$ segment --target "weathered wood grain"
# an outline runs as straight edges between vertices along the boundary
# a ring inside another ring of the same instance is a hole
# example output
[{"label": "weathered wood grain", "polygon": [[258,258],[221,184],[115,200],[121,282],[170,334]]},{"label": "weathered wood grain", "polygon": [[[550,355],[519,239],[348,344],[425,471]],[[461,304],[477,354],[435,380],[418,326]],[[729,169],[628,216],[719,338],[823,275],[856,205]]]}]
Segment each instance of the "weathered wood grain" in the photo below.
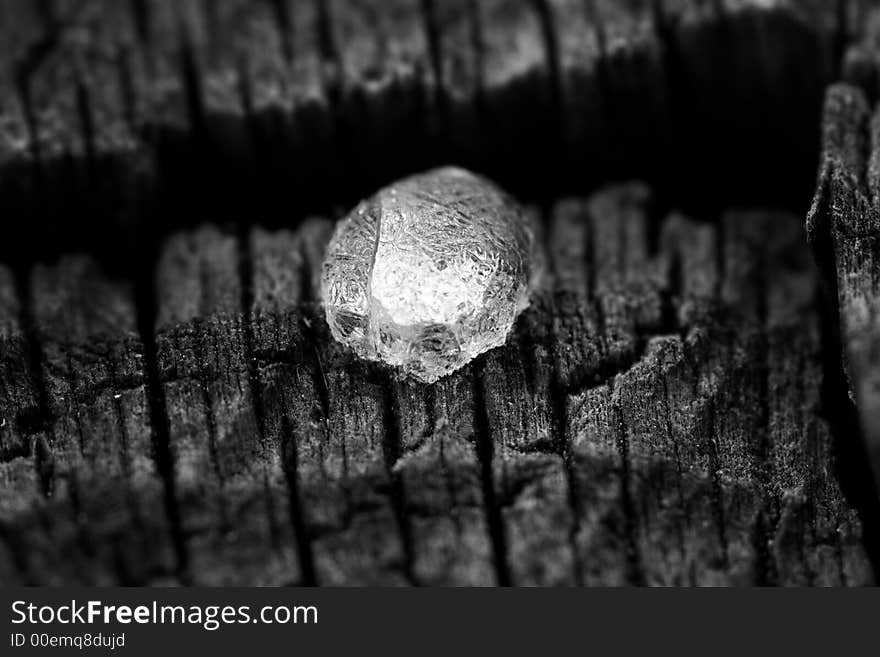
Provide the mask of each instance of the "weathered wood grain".
[{"label": "weathered wood grain", "polygon": [[158,368],[168,415],[169,444],[174,465],[175,487],[193,582],[210,584],[263,584],[296,581],[298,575],[289,540],[285,538],[286,514],[282,513],[286,487],[278,448],[261,437],[249,372],[246,332],[241,310],[242,298],[237,238],[208,227],[194,233],[175,236],[163,248],[157,271],[158,316],[157,321]]},{"label": "weathered wood grain", "polygon": [[285,453],[294,522],[302,534],[301,553],[307,549],[311,563],[309,580],[332,584],[403,583],[409,575],[404,546],[397,519],[390,474],[384,453],[390,430],[385,404],[389,391],[331,340],[322,318],[314,310],[314,298],[311,291],[313,258],[330,236],[328,222],[307,224],[299,234],[254,232],[249,244],[253,273],[253,300],[252,311],[256,370],[267,427]]},{"label": "weathered wood grain", "polygon": [[839,383],[848,386],[858,414],[860,432],[875,484],[871,493],[876,499],[876,483],[880,477],[880,338],[880,270],[877,259],[877,247],[880,236],[880,214],[878,210],[878,120],[861,90],[848,84],[840,84],[829,89],[826,102],[823,142],[823,155],[817,191],[807,223],[809,237],[826,279],[833,302],[833,312],[839,325],[838,356],[831,355],[848,376]]},{"label": "weathered wood grain", "polygon": [[[263,405],[265,419],[289,432],[287,459],[295,444],[295,506],[290,509],[306,533],[317,583],[460,583],[857,583],[870,581],[870,570],[858,540],[859,524],[829,473],[831,436],[819,416],[821,365],[815,277],[794,216],[762,213],[732,214],[717,228],[674,217],[657,227],[645,188],[624,187],[601,194],[589,202],[565,202],[552,214],[548,260],[556,267],[510,342],[436,387],[395,383],[389,374],[339,351],[314,309],[290,314],[298,299],[314,303],[314,276],[327,224],[312,223],[297,236],[251,236],[255,348],[263,397],[273,405],[297,403],[280,416]],[[424,472],[446,473],[455,483],[425,487]],[[561,378],[554,363],[579,362],[574,374]],[[439,539],[448,548],[442,559],[423,551]],[[581,257],[564,256],[578,245],[576,225],[585,233]]]},{"label": "weathered wood grain", "polygon": [[[74,3],[12,3],[0,28],[4,57],[0,81],[10,93],[3,95],[4,166],[0,178],[4,202],[33,214],[33,229],[20,231],[31,254],[44,249],[49,228],[59,252],[72,241],[108,260],[123,243],[136,250],[146,230],[128,211],[132,187],[146,184],[176,209],[151,229],[163,234],[187,225],[206,203],[225,220],[237,221],[255,208],[275,225],[316,210],[326,212],[348,204],[406,172],[454,161],[481,171],[527,197],[551,199],[568,190],[587,193],[604,181],[636,176],[704,206],[720,196],[749,202],[766,201],[800,209],[811,182],[822,88],[834,76],[839,45],[849,28],[834,5],[804,0],[785,2],[573,2],[568,0],[334,1],[200,2],[78,0]],[[61,222],[58,217],[74,213],[91,221]]]},{"label": "weathered wood grain", "polygon": [[841,79],[861,88],[872,103],[876,101],[880,83],[878,72],[880,68],[880,59],[878,59],[877,38],[880,33],[880,13],[874,2],[864,1],[852,3],[847,7],[847,30],[851,37],[844,42],[841,69]]},{"label": "weathered wood grain", "polygon": [[[795,220],[787,214],[730,212],[716,218],[717,207],[749,200],[801,207],[812,170],[822,86],[833,76],[844,41],[859,29],[860,2],[570,2],[563,0],[177,2],[84,0],[76,3],[6,3],[0,34],[0,210],[15,220],[0,243],[0,577],[4,583],[397,584],[860,584],[874,581],[865,548],[877,557],[874,516],[862,526],[853,509],[873,513],[862,473],[849,462],[839,483],[835,463],[849,426],[834,354],[843,345],[865,436],[874,445],[876,274],[870,112],[857,92],[840,87],[830,95],[823,171],[811,226],[821,269],[839,301],[842,343],[829,328]],[[541,201],[550,257],[544,284],[507,344],[432,387],[400,381],[381,368],[357,362],[330,339],[317,302],[315,274],[331,223],[301,220],[308,209],[335,210],[402,172],[451,160],[487,172],[520,196]],[[615,187],[591,198],[556,201],[568,189],[583,195],[606,179],[635,176],[657,184],[661,206],[642,185]],[[670,198],[699,214],[702,224],[665,208]]]},{"label": "weathered wood grain", "polygon": [[[164,244],[157,268],[156,364],[160,390],[150,390],[128,289],[102,275],[84,258],[70,258],[32,273],[34,340],[40,359],[12,356],[3,366],[44,386],[51,425],[25,429],[28,440],[44,441],[43,451],[21,447],[4,462],[7,484],[37,487],[3,510],[9,573],[42,581],[174,581],[223,584],[862,584],[873,580],[858,521],[836,481],[831,434],[820,414],[823,367],[816,277],[794,216],[764,212],[731,213],[720,224],[700,224],[676,214],[659,221],[646,188],[632,184],[603,192],[589,200],[563,200],[547,212],[548,273],[509,342],[432,387],[397,381],[389,370],[358,361],[331,339],[316,301],[315,279],[331,223],[314,219],[295,232],[255,229],[242,235],[207,227],[175,235]],[[147,394],[161,394],[166,435],[154,427]],[[168,440],[170,469],[157,468],[154,440]],[[184,564],[170,528],[179,522]],[[162,497],[170,493],[176,513],[169,516]],[[53,519],[48,539],[41,518]]]},{"label": "weathered wood grain", "polygon": [[0,324],[0,414],[0,446],[2,453],[0,460],[0,472],[4,494],[0,503],[0,537],[4,548],[0,562],[0,571],[3,581],[33,583],[39,580],[29,572],[27,543],[18,540],[19,534],[13,530],[13,521],[18,513],[25,513],[39,505],[41,494],[36,454],[44,455],[47,441],[40,405],[46,401],[41,398],[31,365],[32,356],[20,298],[21,286],[11,270],[0,266],[0,309],[2,313]]},{"label": "weathered wood grain", "polygon": [[[23,581],[43,584],[80,583],[95,584],[160,582],[173,575],[173,555],[164,516],[155,512],[163,506],[163,485],[155,470],[142,352],[135,323],[134,298],[130,284],[106,278],[92,259],[84,256],[65,256],[56,265],[35,267],[19,290],[22,294],[20,312],[26,335],[14,333],[23,329],[21,322],[9,335],[15,367],[4,380],[16,386],[18,398],[30,391],[38,410],[36,424],[23,422],[20,400],[18,418],[4,407],[4,419],[18,428],[27,443],[3,460],[9,478],[4,496],[15,513],[4,513],[4,536],[19,560],[18,573]],[[29,349],[26,359],[20,352]]]}]

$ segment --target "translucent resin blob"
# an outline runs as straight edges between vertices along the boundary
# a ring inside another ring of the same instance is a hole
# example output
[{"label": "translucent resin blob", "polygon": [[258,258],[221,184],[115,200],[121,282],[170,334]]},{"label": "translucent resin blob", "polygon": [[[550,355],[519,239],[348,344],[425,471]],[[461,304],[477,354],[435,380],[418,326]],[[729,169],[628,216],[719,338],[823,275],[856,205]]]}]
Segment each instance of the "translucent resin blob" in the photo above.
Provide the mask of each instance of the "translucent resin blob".
[{"label": "translucent resin blob", "polygon": [[490,181],[459,168],[445,167],[401,180],[360,203],[336,228],[323,264],[321,287],[326,318],[334,337],[364,358],[384,362],[397,368],[401,374],[430,383],[460,368],[481,353],[504,343],[519,313],[526,308],[539,269],[534,232],[526,213],[508,196]]}]

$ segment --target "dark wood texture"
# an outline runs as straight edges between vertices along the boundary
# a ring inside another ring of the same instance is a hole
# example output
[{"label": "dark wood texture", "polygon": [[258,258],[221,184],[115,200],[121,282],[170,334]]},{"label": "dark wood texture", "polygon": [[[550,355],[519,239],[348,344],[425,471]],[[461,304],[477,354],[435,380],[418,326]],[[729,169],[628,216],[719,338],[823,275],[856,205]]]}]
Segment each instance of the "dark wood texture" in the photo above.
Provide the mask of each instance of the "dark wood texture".
[{"label": "dark wood texture", "polygon": [[818,189],[807,224],[810,239],[823,270],[834,304],[834,314],[839,326],[835,357],[847,374],[839,383],[848,389],[854,406],[849,412],[858,416],[852,427],[864,440],[863,450],[873,473],[874,484],[880,482],[880,324],[880,262],[878,258],[878,241],[880,237],[880,213],[878,209],[878,121],[861,89],[845,84],[830,88],[827,96],[823,140],[824,151]]},{"label": "dark wood texture", "polygon": [[[862,463],[865,481],[861,495],[870,502],[873,515],[880,511],[878,488],[880,481],[880,323],[880,262],[877,255],[880,236],[880,213],[878,209],[878,122],[876,106],[880,79],[880,10],[871,3],[864,3],[856,13],[862,24],[861,36],[846,48],[842,70],[845,83],[832,86],[826,94],[823,122],[822,156],[816,193],[807,221],[809,238],[823,273],[831,303],[830,318],[835,330],[828,355],[836,370],[831,377],[839,390],[836,405],[842,431],[850,435],[851,450]],[[871,543],[877,541],[871,528]]]},{"label": "dark wood texture", "polygon": [[[641,186],[624,186],[583,201],[561,201],[547,216],[550,271],[510,342],[432,387],[401,382],[380,367],[356,361],[330,338],[314,297],[314,275],[331,224],[312,220],[296,232],[255,229],[240,237],[208,226],[167,239],[157,269],[159,305],[156,327],[159,389],[150,390],[128,285],[101,276],[87,257],[70,257],[34,269],[26,291],[37,362],[11,348],[5,365],[19,381],[36,381],[35,401],[12,397],[4,406],[47,403],[48,426],[19,428],[26,436],[6,438],[5,480],[17,500],[4,505],[3,534],[13,578],[29,581],[255,583],[514,584],[861,584],[872,580],[856,516],[844,500],[832,469],[831,435],[819,412],[822,369],[815,275],[795,217],[762,212],[729,214],[717,225],[699,224],[676,213],[662,220],[649,214],[649,194]],[[151,461],[151,436],[168,441],[173,467],[165,472]],[[152,426],[147,394],[162,396],[162,427]],[[6,340],[24,342],[19,325],[8,326]],[[34,386],[19,384],[10,390],[23,398]]]},{"label": "dark wood texture", "polygon": [[[768,4],[755,0],[715,3],[688,1],[581,2],[577,0],[183,0],[47,0],[11,0],[2,7],[0,86],[2,90],[0,202],[4,212],[28,217],[0,247],[3,260],[34,259],[79,248],[125,270],[146,241],[192,223],[207,211],[216,219],[284,225],[315,211],[328,215],[408,172],[454,161],[486,174],[523,197],[547,202],[566,193],[586,194],[606,181],[641,177],[663,193],[695,207],[769,203],[804,211],[815,175],[822,88],[835,74],[839,46],[851,29],[834,3],[800,0]],[[144,190],[163,210],[145,217],[137,213]],[[63,220],[73,214],[89,221]]]},{"label": "dark wood texture", "polygon": [[[840,434],[848,429],[830,323],[797,217],[787,212],[725,210],[730,205],[770,204],[803,210],[815,172],[822,87],[834,76],[842,45],[856,27],[858,3],[517,0],[48,1],[8,0],[0,9],[0,207],[5,219],[0,255],[0,574],[2,583],[253,584],[861,584],[872,582],[872,517],[858,469],[838,466]],[[331,339],[319,307],[314,280],[332,224],[327,218],[396,176],[452,160],[494,177],[541,214],[548,257],[547,277],[508,343],[431,387],[402,382],[380,367],[357,362]],[[859,251],[841,268],[840,245],[863,232],[836,232],[834,220],[817,219],[822,271],[855,271],[860,280],[840,286],[842,310],[868,294],[871,268]],[[827,157],[823,190],[838,190],[854,155]],[[862,345],[871,328],[845,325],[846,344]],[[618,185],[589,196],[606,181],[639,177],[652,185]],[[828,128],[825,147],[855,142]],[[858,347],[859,362],[870,363],[873,347]]]}]

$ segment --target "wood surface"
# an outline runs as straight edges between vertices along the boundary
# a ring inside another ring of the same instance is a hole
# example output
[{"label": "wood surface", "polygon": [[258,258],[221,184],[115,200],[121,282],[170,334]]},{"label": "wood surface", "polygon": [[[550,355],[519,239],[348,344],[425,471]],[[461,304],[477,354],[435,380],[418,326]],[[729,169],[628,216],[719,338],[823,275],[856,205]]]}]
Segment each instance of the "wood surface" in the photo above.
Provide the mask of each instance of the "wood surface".
[{"label": "wood surface", "polygon": [[[862,3],[780,2],[426,0],[33,2],[10,0],[0,8],[0,205],[7,228],[0,245],[0,582],[36,584],[739,584],[861,585],[873,582],[878,518],[867,469],[857,465],[865,401],[847,407],[840,346],[870,344],[871,328],[833,330],[850,303],[845,284],[828,294],[829,271],[854,272],[856,290],[875,278],[862,241],[843,266],[836,223],[817,219],[813,263],[802,226],[819,155],[821,97],[860,26]],[[386,369],[357,361],[332,340],[322,316],[314,280],[334,219],[358,198],[400,175],[452,160],[496,178],[540,215],[548,258],[546,277],[508,343],[431,387],[398,380]],[[826,110],[824,189],[836,194],[849,156],[827,155],[842,138],[834,130]],[[868,346],[853,381],[873,381]]]}]

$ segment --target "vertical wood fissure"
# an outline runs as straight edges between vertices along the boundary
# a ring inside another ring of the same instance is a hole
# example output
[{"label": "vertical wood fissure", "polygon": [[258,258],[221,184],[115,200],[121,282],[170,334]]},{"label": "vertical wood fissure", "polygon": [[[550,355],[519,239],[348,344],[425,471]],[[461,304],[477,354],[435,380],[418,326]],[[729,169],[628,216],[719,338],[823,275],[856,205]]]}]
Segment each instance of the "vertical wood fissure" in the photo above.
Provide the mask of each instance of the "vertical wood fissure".
[{"label": "vertical wood fissure", "polygon": [[483,502],[487,528],[492,548],[496,582],[500,586],[509,586],[513,584],[508,556],[507,537],[502,513],[495,489],[495,478],[493,470],[494,448],[492,433],[486,407],[482,366],[479,362],[474,368],[473,381],[473,392],[475,412],[475,451],[481,467]]}]

